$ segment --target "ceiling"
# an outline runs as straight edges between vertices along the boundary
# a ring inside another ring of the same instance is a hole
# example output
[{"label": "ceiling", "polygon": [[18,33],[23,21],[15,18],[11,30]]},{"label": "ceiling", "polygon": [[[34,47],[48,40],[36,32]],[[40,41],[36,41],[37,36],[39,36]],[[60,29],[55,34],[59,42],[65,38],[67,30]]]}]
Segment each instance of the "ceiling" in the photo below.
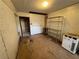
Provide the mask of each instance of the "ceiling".
[{"label": "ceiling", "polygon": [[[56,10],[62,9],[66,7],[79,2],[79,0],[12,0],[13,3],[16,8],[17,11],[22,12],[29,12],[30,11],[34,12],[47,13],[47,14],[51,12],[58,11]],[[43,7],[42,4],[44,1],[48,1],[49,5],[47,7]]]}]

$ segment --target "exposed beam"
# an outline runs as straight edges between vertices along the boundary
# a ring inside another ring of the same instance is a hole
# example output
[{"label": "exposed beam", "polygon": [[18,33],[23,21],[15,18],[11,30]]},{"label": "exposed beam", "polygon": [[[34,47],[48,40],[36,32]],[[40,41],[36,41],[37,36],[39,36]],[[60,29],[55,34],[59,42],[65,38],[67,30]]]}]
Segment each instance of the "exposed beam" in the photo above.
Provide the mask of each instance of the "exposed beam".
[{"label": "exposed beam", "polygon": [[30,11],[29,13],[36,14],[45,15],[49,15],[45,13],[35,12]]}]

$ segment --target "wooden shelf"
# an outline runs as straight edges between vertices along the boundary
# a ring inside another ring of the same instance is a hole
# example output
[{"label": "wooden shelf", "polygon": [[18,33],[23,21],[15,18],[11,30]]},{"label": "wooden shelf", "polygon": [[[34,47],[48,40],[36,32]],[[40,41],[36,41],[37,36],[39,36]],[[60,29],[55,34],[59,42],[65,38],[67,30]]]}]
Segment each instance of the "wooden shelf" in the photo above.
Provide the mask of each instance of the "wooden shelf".
[{"label": "wooden shelf", "polygon": [[49,19],[57,18],[64,17],[62,16],[57,16],[48,18]]},{"label": "wooden shelf", "polygon": [[54,37],[59,39],[59,41],[61,37],[62,38],[63,31],[64,23],[64,16],[54,16],[56,17],[52,17],[48,18],[48,22],[47,20],[48,24],[47,23],[48,27],[48,34],[54,36]]},{"label": "wooden shelf", "polygon": [[64,21],[56,20],[58,21],[54,20],[56,21],[48,21],[51,22],[62,22]]},{"label": "wooden shelf", "polygon": [[63,30],[54,29],[48,28],[48,30],[56,31],[59,32],[57,31],[61,31]]}]

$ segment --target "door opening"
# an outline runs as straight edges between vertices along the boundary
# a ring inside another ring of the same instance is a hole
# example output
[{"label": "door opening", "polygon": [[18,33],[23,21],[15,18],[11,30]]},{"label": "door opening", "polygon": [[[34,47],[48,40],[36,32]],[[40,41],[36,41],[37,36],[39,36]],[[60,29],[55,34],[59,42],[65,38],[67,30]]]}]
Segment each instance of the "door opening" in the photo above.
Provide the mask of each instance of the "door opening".
[{"label": "door opening", "polygon": [[29,17],[19,17],[20,24],[21,32],[21,37],[25,37],[30,36],[30,22]]}]

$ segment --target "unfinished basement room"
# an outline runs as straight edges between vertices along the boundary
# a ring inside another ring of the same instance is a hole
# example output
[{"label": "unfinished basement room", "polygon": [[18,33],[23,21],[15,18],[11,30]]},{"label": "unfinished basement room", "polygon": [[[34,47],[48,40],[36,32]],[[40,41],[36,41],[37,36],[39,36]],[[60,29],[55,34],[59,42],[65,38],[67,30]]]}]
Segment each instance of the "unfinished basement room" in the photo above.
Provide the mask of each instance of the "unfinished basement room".
[{"label": "unfinished basement room", "polygon": [[0,59],[79,59],[79,0],[0,0]]}]

